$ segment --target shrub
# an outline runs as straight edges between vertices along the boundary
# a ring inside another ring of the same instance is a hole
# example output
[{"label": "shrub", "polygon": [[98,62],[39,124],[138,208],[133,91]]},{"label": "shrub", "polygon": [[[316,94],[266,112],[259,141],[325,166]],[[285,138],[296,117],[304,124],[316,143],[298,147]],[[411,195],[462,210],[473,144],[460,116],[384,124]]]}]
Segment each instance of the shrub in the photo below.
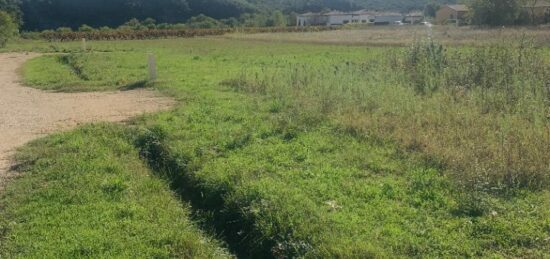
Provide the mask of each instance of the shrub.
[{"label": "shrub", "polygon": [[17,26],[10,15],[5,12],[1,11],[0,12],[0,48],[4,47],[10,39],[16,36],[18,32],[17,27]]},{"label": "shrub", "polygon": [[410,81],[413,85],[417,93],[424,94],[435,91],[441,83],[438,77],[443,71],[446,62],[445,51],[442,45],[433,41],[423,42],[418,41],[412,45],[407,53],[406,62],[406,66]]},{"label": "shrub", "polygon": [[123,25],[125,27],[127,27],[135,30],[139,30],[143,28],[142,25],[138,19],[133,18],[133,19],[130,20]]},{"label": "shrub", "polygon": [[85,24],[81,26],[80,26],[78,31],[83,32],[90,32],[94,31],[94,28]]},{"label": "shrub", "polygon": [[212,36],[221,35],[238,31],[244,33],[257,33],[280,32],[303,32],[312,31],[333,30],[337,28],[333,27],[278,27],[246,28],[242,29],[232,28],[193,29],[183,24],[168,25],[164,24],[155,29],[135,29],[132,27],[124,25],[116,29],[109,29],[107,26],[99,30],[87,31],[80,31],[74,32],[67,28],[61,28],[56,31],[49,30],[41,32],[40,37],[45,40],[52,41],[77,41],[83,38],[90,40],[134,40],[172,38],[178,37],[185,38],[204,36]]},{"label": "shrub", "polygon": [[66,33],[73,32],[73,30],[71,28],[67,27],[59,27],[56,31],[56,32],[61,33]]},{"label": "shrub", "polygon": [[187,26],[194,29],[207,29],[218,28],[224,26],[219,21],[213,18],[201,14],[201,15],[196,16],[191,18],[187,21]]},{"label": "shrub", "polygon": [[148,29],[155,29],[156,27],[156,20],[151,18],[145,18],[147,19],[143,20],[142,25]]}]

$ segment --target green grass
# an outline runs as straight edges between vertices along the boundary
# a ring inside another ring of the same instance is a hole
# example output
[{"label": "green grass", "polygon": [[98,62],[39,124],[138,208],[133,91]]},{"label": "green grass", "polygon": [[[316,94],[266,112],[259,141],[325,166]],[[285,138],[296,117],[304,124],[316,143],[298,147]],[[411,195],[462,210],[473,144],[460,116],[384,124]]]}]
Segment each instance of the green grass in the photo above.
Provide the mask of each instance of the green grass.
[{"label": "green grass", "polygon": [[[37,59],[33,59],[26,64],[22,72],[25,75],[24,80],[25,85],[41,87],[41,89],[67,92],[113,90],[129,88],[136,85],[144,85],[147,78],[146,67],[144,64],[134,63],[132,58],[128,59],[128,55],[121,53],[105,55],[96,56],[94,59],[88,60],[89,55],[83,54],[55,55],[50,55]],[[101,65],[112,62],[112,60],[116,60],[118,65],[114,70],[105,70]]]},{"label": "green grass", "polygon": [[[251,42],[216,39],[171,40],[89,43],[96,49],[115,51],[111,53],[77,54],[80,76],[75,74],[74,69],[53,57],[41,57],[28,63],[24,70],[25,80],[39,88],[68,91],[73,90],[117,89],[126,84],[144,79],[146,56],[149,51],[157,55],[160,81],[155,87],[179,100],[181,104],[176,109],[136,120],[132,124],[139,129],[134,144],[150,167],[159,174],[170,180],[171,187],[192,205],[194,218],[200,220],[203,228],[216,230],[238,256],[370,257],[544,257],[550,253],[550,194],[547,188],[515,188],[508,193],[488,189],[464,189],[455,176],[456,170],[430,149],[414,148],[404,136],[423,136],[404,126],[425,126],[435,122],[452,128],[441,127],[438,132],[463,132],[493,115],[481,116],[475,105],[466,106],[468,99],[451,103],[445,94],[422,96],[400,82],[401,73],[384,73],[385,63],[404,49],[397,49]],[[456,114],[470,124],[446,124]],[[78,45],[71,43],[60,47],[68,50],[77,49]],[[62,73],[73,73],[76,78],[66,80]],[[425,139],[446,140],[435,135],[426,135]],[[117,138],[121,133],[111,132],[105,138]],[[86,132],[70,133],[85,137]],[[235,88],[235,82],[246,82]],[[487,142],[466,142],[481,145]],[[359,91],[350,85],[367,90]],[[513,130],[516,124],[508,124]]]},{"label": "green grass", "polygon": [[178,200],[163,181],[151,175],[151,171],[139,160],[138,152],[131,144],[131,132],[116,125],[90,125],[69,133],[59,134],[33,142],[19,152],[17,158],[22,176],[9,184],[1,198],[0,229],[2,234],[0,256],[8,258],[72,258],[83,257],[96,258],[100,257],[199,258],[223,258],[229,256],[218,244],[199,231],[189,219],[189,208]]}]

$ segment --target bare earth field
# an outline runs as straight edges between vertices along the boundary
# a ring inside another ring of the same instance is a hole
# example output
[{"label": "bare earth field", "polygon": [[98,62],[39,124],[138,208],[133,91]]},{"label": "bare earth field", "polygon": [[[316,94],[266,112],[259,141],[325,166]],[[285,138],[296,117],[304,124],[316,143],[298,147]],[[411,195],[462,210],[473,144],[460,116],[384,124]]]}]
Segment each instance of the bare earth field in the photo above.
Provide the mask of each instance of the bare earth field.
[{"label": "bare earth field", "polygon": [[53,93],[25,87],[19,84],[17,70],[24,62],[36,56],[35,54],[16,54],[6,53],[0,55],[0,174],[0,190],[9,176],[10,158],[17,147],[29,141],[53,132],[69,129],[83,123],[106,121],[111,122],[119,122],[140,114],[153,112],[169,108],[175,102],[168,98],[159,97],[155,92],[147,90],[140,90],[94,93]]},{"label": "bare earth field", "polygon": [[284,42],[328,44],[355,45],[380,46],[408,46],[416,39],[423,39],[430,35],[439,42],[447,46],[460,46],[464,45],[475,46],[503,43],[509,43],[513,41],[527,40],[540,45],[548,45],[550,42],[550,28],[546,27],[536,28],[527,28],[523,27],[513,28],[502,28],[480,29],[466,27],[444,26],[436,26],[430,27],[418,25],[416,26],[373,26],[361,28],[353,28],[342,30],[296,33],[270,33],[248,34],[228,34],[222,37],[233,39]]}]

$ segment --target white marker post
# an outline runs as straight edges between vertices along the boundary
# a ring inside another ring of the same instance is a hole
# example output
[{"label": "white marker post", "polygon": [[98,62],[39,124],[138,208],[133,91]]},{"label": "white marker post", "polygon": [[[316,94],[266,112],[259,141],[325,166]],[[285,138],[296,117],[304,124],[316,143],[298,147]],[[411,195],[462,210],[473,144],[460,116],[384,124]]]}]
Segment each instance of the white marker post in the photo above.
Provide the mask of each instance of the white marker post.
[{"label": "white marker post", "polygon": [[154,55],[155,54],[150,53],[148,56],[149,75],[149,80],[152,81],[152,82],[157,80],[157,70],[156,59]]},{"label": "white marker post", "polygon": [[81,47],[83,52],[86,52],[87,50],[87,46],[86,39],[84,38],[82,38],[82,43]]}]

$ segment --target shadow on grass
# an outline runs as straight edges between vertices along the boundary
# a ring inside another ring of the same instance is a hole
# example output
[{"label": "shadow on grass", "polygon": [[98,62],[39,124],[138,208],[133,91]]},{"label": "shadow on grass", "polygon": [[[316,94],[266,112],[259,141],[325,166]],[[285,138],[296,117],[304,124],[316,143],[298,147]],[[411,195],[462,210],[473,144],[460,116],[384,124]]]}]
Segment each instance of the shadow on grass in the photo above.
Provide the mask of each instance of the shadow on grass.
[{"label": "shadow on grass", "polygon": [[194,170],[189,167],[191,158],[173,156],[165,142],[166,133],[156,127],[140,133],[134,145],[140,150],[141,159],[145,161],[156,175],[168,181],[172,190],[176,193],[183,202],[190,204],[193,211],[192,217],[196,222],[200,222],[201,228],[207,232],[212,233],[225,242],[232,253],[236,254],[238,258],[275,258],[271,250],[277,243],[273,240],[264,238],[262,234],[257,231],[254,220],[240,212],[242,208],[233,204],[228,204],[224,198],[230,193],[230,189],[217,186],[209,186],[204,184],[194,176]]},{"label": "shadow on grass", "polygon": [[154,86],[155,82],[153,82],[146,80],[140,80],[142,81],[133,82],[118,88],[118,90],[124,91],[128,91],[138,89],[149,88],[153,86]]}]

